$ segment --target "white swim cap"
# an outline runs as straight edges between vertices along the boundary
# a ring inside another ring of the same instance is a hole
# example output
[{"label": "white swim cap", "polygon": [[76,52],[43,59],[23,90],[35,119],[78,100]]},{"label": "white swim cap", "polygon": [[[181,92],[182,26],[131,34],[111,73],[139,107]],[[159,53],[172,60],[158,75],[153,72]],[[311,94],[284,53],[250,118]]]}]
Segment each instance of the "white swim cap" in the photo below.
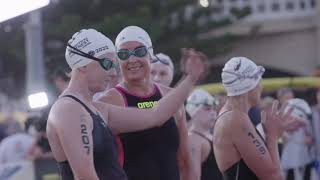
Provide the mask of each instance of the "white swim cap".
[{"label": "white swim cap", "polygon": [[256,87],[260,81],[265,71],[265,69],[261,66],[257,66],[254,62],[249,59],[245,57],[235,57],[231,59],[225,64],[225,65],[222,71],[221,78],[222,76],[222,83],[227,93],[227,96],[236,96],[247,93],[248,92]]},{"label": "white swim cap", "polygon": [[[172,70],[174,73],[174,66],[172,61],[170,57],[167,55],[163,53],[159,53],[155,55],[159,58],[159,59],[165,61],[166,63],[167,61],[169,65],[168,65]],[[160,64],[164,64],[158,61],[154,62]]]},{"label": "white swim cap", "polygon": [[148,33],[143,29],[137,26],[128,26],[122,30],[118,35],[115,42],[116,49],[119,49],[119,46],[124,43],[127,42],[132,41],[136,41],[141,43],[145,46],[146,46],[152,58],[154,58],[152,43],[151,39]]},{"label": "white swim cap", "polygon": [[186,110],[190,115],[199,105],[203,104],[212,105],[217,105],[218,102],[217,101],[213,96],[206,91],[201,89],[195,89],[189,96],[187,100],[186,106]]},{"label": "white swim cap", "polygon": [[296,98],[288,100],[288,106],[286,107],[286,111],[288,111],[292,106],[293,110],[290,116],[297,118],[305,120],[309,120],[312,113],[311,109],[307,102],[304,100],[299,98]]},{"label": "white swim cap", "polygon": [[[68,42],[68,44],[77,49],[83,52],[91,55],[95,57],[98,57],[104,54],[111,52],[115,52],[115,47],[112,41],[104,35],[101,33],[93,29],[84,29],[77,32],[76,32]],[[72,52],[73,50],[69,47],[66,48],[65,57],[67,62],[71,69],[76,69],[80,67],[82,67],[94,61],[94,60],[81,56]]]}]

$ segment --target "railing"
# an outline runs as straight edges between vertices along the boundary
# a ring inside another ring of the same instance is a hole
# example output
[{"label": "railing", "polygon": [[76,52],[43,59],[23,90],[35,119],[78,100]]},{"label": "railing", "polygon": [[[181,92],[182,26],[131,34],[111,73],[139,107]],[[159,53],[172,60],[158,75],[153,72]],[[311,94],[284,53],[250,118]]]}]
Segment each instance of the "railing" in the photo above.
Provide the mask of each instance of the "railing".
[{"label": "railing", "polygon": [[251,14],[244,19],[247,21],[261,21],[273,19],[290,18],[302,17],[311,16],[315,15],[316,11],[316,0],[211,0],[211,3],[216,6],[220,7],[220,11],[217,16],[228,16],[232,13],[229,12],[234,8],[240,8],[249,7],[251,10]]}]

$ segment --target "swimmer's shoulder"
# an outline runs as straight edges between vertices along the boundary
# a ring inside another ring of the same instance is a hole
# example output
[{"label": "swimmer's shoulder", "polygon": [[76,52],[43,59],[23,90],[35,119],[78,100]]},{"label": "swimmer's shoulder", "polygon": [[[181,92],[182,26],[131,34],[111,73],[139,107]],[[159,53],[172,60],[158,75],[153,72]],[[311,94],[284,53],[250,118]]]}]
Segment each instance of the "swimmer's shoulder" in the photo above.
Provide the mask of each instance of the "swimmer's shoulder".
[{"label": "swimmer's shoulder", "polygon": [[222,110],[219,114],[219,118],[228,119],[234,120],[238,120],[239,118],[239,120],[248,119],[249,117],[247,113],[245,113],[242,111],[235,109],[231,110]]},{"label": "swimmer's shoulder", "polygon": [[119,106],[125,106],[124,98],[121,93],[122,92],[119,92],[116,88],[112,88],[108,90],[101,95],[103,96],[99,96],[101,97],[96,100],[100,102],[116,105]]},{"label": "swimmer's shoulder", "polygon": [[85,110],[80,103],[70,98],[66,97],[61,97],[52,105],[48,118],[48,123],[58,124],[65,123],[66,120],[71,121],[76,117],[80,117],[78,116],[83,115],[87,116],[88,114]]},{"label": "swimmer's shoulder", "polygon": [[154,83],[155,85],[159,90],[162,95],[164,95],[171,91],[173,88],[166,86],[163,85],[158,83]]},{"label": "swimmer's shoulder", "polygon": [[221,126],[227,126],[229,130],[230,129],[236,128],[245,123],[245,124],[249,122],[250,122],[248,114],[245,113],[239,110],[232,110],[226,111],[228,110],[224,111],[223,111],[220,113],[219,114],[218,120],[216,125]]}]

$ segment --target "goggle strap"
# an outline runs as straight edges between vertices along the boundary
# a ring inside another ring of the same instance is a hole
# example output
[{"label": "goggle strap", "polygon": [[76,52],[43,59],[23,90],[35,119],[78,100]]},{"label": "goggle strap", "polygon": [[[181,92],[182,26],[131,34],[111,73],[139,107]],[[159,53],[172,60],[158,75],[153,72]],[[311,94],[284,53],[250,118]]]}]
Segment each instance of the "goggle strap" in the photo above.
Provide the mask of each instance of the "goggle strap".
[{"label": "goggle strap", "polygon": [[80,56],[88,58],[94,60],[99,61],[103,60],[98,58],[97,58],[82,51],[74,47],[69,44],[67,44],[68,47],[72,49],[72,50],[69,51]]}]

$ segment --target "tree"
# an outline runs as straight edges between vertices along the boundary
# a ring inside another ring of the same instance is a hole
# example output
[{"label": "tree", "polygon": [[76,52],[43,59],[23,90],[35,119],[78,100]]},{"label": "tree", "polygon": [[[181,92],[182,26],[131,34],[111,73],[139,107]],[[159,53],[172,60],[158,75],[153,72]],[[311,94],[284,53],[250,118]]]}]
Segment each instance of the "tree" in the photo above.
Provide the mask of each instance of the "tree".
[{"label": "tree", "polygon": [[[231,44],[235,39],[234,36],[227,34],[223,36],[206,39],[199,38],[200,34],[219,27],[225,26],[242,17],[250,13],[250,8],[234,9],[231,16],[221,18],[217,20],[209,19],[220,11],[222,7],[218,4],[211,5],[209,8],[203,8],[198,5],[198,1],[194,0],[163,0],[159,1],[149,0],[111,0],[107,1],[101,0],[94,0],[90,1],[86,0],[60,0],[60,2],[47,7],[43,9],[43,20],[45,47],[46,63],[48,71],[54,69],[58,66],[66,66],[64,58],[65,44],[75,31],[85,28],[94,28],[102,32],[113,40],[122,28],[129,25],[136,25],[141,27],[150,33],[154,46],[155,52],[163,52],[171,56],[177,66],[180,53],[179,49],[182,47],[194,47],[206,53],[210,58],[230,50]],[[20,47],[6,53],[8,58],[20,63],[23,62],[24,56],[23,45],[23,34],[22,30],[18,28],[17,32],[10,33],[7,37],[19,35],[15,41],[9,46],[2,44],[2,49],[7,49],[11,47]],[[14,23],[20,25],[24,18],[22,16],[19,22]],[[0,40],[5,37],[0,36]],[[1,55],[5,52],[0,51]]]}]

